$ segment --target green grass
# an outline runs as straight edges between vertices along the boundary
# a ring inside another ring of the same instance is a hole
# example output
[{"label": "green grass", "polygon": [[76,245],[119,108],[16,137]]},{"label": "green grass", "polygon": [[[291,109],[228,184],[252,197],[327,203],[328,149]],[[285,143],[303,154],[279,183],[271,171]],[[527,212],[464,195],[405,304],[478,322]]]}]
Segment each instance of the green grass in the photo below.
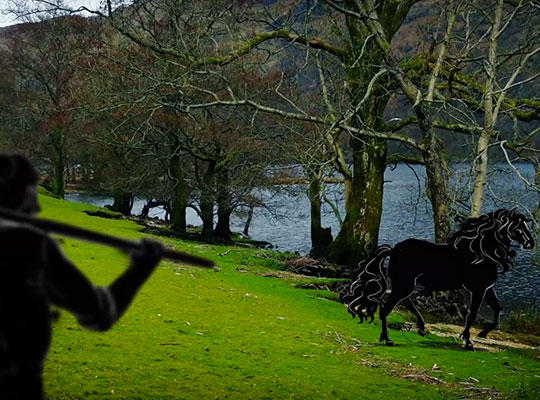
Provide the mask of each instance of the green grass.
[{"label": "green grass", "polygon": [[[163,262],[135,300],[131,308],[113,329],[106,333],[89,332],[80,328],[72,316],[64,312],[54,327],[54,337],[44,374],[46,394],[49,399],[384,399],[392,398],[417,399],[489,398],[497,391],[502,398],[535,398],[540,387],[540,354],[535,349],[465,352],[457,339],[429,335],[423,338],[413,332],[389,331],[398,346],[391,348],[379,345],[380,323],[358,325],[340,304],[326,298],[325,292],[297,288],[300,278],[276,270],[277,260],[284,257],[271,251],[206,245],[164,238],[164,242],[179,249],[208,257],[216,261],[220,267],[216,271]],[[126,267],[129,257],[111,249],[66,239],[63,243],[64,252],[97,284],[107,285]],[[65,202],[42,195],[43,216],[112,234],[130,238],[141,238],[140,227],[128,220],[114,220],[88,216],[82,212],[95,207]],[[399,326],[404,318],[394,313],[391,320]],[[431,370],[435,363],[440,369]]]},{"label": "green grass", "polygon": [[513,312],[509,314],[505,321],[505,328],[511,331],[526,334],[540,335],[540,310],[532,307],[522,312]]}]

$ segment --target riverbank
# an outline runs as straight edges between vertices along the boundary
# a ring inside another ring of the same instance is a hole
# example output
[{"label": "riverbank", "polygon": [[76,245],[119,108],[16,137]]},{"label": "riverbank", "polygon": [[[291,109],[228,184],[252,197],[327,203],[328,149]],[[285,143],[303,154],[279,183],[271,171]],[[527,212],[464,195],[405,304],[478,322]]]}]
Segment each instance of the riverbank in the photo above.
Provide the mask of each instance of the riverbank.
[{"label": "riverbank", "polygon": [[[424,195],[425,170],[420,166],[407,166],[400,164],[394,169],[388,168],[385,173],[385,195],[383,201],[383,211],[378,243],[393,245],[409,238],[434,240],[433,223],[429,202]],[[311,248],[310,227],[310,205],[304,188],[296,185],[284,185],[284,190],[277,191],[262,189],[253,194],[261,199],[267,208],[254,210],[249,232],[251,237],[271,243],[277,250],[293,252],[303,255],[308,254]],[[503,305],[503,313],[518,312],[534,307],[540,310],[540,297],[537,293],[540,282],[540,270],[533,252],[519,250],[514,262],[515,268],[498,278],[495,289]],[[536,200],[536,192],[525,186],[520,179],[515,179],[515,172],[502,165],[493,165],[494,181],[492,189],[486,199],[485,208],[486,212],[516,204],[522,204],[529,209],[534,209]],[[104,196],[88,195],[79,192],[65,197],[72,201],[93,204],[99,206],[112,203],[112,199]],[[322,226],[331,228],[334,236],[339,232],[340,227],[330,207],[325,202],[322,214]],[[342,198],[343,184],[329,184],[326,188],[326,195],[340,206],[341,217],[345,217]],[[231,230],[242,233],[246,220],[246,216],[233,214],[231,220]],[[469,169],[464,165],[454,165],[456,190],[463,186],[459,177]],[[187,223],[199,227],[202,223],[194,210],[188,207],[186,214]],[[142,199],[135,199],[133,213],[138,214],[146,201]],[[522,175],[531,177],[534,170],[520,166]],[[150,214],[157,217],[162,216],[157,208]],[[491,315],[491,310],[484,310],[482,314]],[[496,199],[505,199],[506,202],[500,202]]]},{"label": "riverbank", "polygon": [[[166,262],[162,263],[121,321],[110,332],[99,334],[81,329],[71,315],[64,313],[54,327],[54,340],[45,369],[46,391],[50,399],[208,399],[212,398],[229,399],[382,399],[402,397],[415,399],[502,398],[535,398],[540,387],[540,352],[508,335],[495,344],[479,340],[477,353],[464,351],[456,334],[460,328],[432,327],[432,332],[424,338],[409,330],[404,317],[393,313],[393,326],[404,330],[391,330],[390,335],[399,346],[392,348],[379,345],[380,323],[357,325],[340,303],[327,300],[330,292],[298,288],[315,279],[279,270],[280,261],[288,255],[269,250],[207,245],[169,238],[159,238],[168,246],[213,259],[219,269],[207,270]],[[134,221],[106,219],[87,215],[82,211],[97,208],[42,196],[43,216],[107,233],[135,239],[146,237]],[[98,284],[109,284],[127,265],[129,257],[113,250],[64,238],[62,245],[68,256]]]},{"label": "riverbank", "polygon": [[[201,235],[201,228],[188,225],[186,232],[180,233],[170,229],[169,224],[157,218],[152,218],[136,216],[125,216],[120,213],[105,209],[91,210],[84,211],[87,215],[109,219],[117,219],[130,220],[143,227],[141,232],[157,236],[190,241],[193,242],[203,242]],[[235,232],[232,232],[230,243],[219,243],[218,239],[215,244],[229,244],[235,246],[254,248],[271,249],[275,246],[268,242],[252,239]]]}]

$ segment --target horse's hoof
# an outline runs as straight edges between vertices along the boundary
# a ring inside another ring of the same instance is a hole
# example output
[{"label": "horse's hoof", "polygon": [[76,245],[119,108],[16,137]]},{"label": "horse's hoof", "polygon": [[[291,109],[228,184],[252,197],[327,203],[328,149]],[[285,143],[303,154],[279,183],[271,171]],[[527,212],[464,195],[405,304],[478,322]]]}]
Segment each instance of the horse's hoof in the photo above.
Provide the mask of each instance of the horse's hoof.
[{"label": "horse's hoof", "polygon": [[423,337],[427,334],[426,333],[424,329],[419,329],[418,332],[419,335]]},{"label": "horse's hoof", "polygon": [[471,351],[475,351],[474,347],[473,347],[472,343],[468,342],[470,343],[466,343],[464,347],[467,350]]},{"label": "horse's hoof", "polygon": [[489,332],[490,331],[483,331],[479,333],[478,336],[478,337],[482,338],[486,338]]},{"label": "horse's hoof", "polygon": [[395,344],[392,340],[388,339],[385,344],[386,346],[393,347],[395,346]]}]

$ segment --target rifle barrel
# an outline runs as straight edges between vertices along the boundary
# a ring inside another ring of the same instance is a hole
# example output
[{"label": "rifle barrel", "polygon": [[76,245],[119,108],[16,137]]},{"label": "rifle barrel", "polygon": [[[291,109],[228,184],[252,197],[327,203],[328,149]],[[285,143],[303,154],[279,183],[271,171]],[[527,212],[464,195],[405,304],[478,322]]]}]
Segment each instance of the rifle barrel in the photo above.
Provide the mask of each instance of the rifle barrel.
[{"label": "rifle barrel", "polygon": [[[126,251],[140,250],[141,246],[139,242],[101,233],[59,222],[30,216],[1,207],[0,208],[0,218],[33,226],[45,231],[88,241],[120,249]],[[207,267],[211,268],[215,266],[214,262],[205,258],[177,251],[164,248],[162,254],[163,258],[169,259],[174,261],[191,264],[202,267]]]}]

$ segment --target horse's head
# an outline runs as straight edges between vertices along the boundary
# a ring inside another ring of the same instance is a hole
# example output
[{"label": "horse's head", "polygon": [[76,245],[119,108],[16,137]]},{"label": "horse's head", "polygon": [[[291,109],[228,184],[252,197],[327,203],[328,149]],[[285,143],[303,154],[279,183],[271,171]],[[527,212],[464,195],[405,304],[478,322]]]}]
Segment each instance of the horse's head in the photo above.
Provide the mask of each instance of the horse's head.
[{"label": "horse's head", "polygon": [[524,249],[532,249],[534,246],[534,239],[527,225],[531,220],[526,218],[519,210],[515,208],[509,211],[508,216],[508,224],[506,229],[508,234],[508,238],[522,245]]},{"label": "horse's head", "polygon": [[526,249],[530,249],[534,247],[534,239],[527,226],[528,219],[516,209],[499,209],[499,210],[486,214],[476,218],[469,218],[455,234],[452,239],[452,244],[455,249],[472,258],[471,264],[475,265],[485,262],[493,262],[499,267],[501,271],[506,272],[512,264],[511,260],[514,255],[509,248],[512,241],[518,242]]}]

